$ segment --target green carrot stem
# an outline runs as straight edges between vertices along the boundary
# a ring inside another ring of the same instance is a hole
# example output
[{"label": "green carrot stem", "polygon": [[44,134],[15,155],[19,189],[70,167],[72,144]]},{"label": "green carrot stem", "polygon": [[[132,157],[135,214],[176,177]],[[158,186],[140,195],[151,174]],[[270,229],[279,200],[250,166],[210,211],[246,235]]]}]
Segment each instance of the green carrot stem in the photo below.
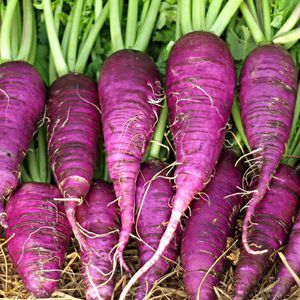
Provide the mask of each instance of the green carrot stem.
[{"label": "green carrot stem", "polygon": [[[49,73],[49,81],[51,85],[57,78],[57,75],[52,55],[50,51],[49,58],[49,63],[48,67]],[[60,0],[60,1],[57,6],[54,13],[54,21],[56,33],[60,32],[59,31],[60,23],[60,15],[62,10],[63,4],[63,0]]]},{"label": "green carrot stem", "polygon": [[51,183],[51,179],[52,175],[50,165],[49,166],[49,162],[48,160],[47,170],[46,183]]},{"label": "green carrot stem", "polygon": [[258,18],[257,13],[254,2],[253,0],[247,0],[247,5],[253,17],[258,24],[259,24],[259,22]]},{"label": "green carrot stem", "polygon": [[245,21],[249,29],[254,40],[258,45],[263,42],[265,42],[265,38],[263,33],[260,28],[259,25],[251,13],[247,5],[243,2],[242,4],[241,2],[240,8],[243,15]]},{"label": "green carrot stem", "polygon": [[31,0],[23,0],[23,30],[21,44],[17,58],[18,60],[22,60],[27,61],[30,54],[32,42],[33,42],[32,37],[33,39],[33,20],[31,20],[35,17],[34,14],[33,6]]},{"label": "green carrot stem", "polygon": [[102,11],[103,5],[103,0],[95,0],[94,2],[94,6],[95,20],[99,17]]},{"label": "green carrot stem", "polygon": [[76,63],[77,51],[79,36],[79,31],[81,16],[83,8],[84,0],[76,0],[75,3],[74,10],[74,14],[72,19],[72,23],[69,40],[68,47],[67,58],[67,62],[69,70],[74,71],[75,65]]},{"label": "green carrot stem", "polygon": [[39,173],[38,165],[38,161],[36,157],[35,149],[34,145],[34,141],[32,141],[29,148],[27,152],[26,158],[28,166],[28,172],[30,176],[34,182],[41,182],[41,179]]},{"label": "green carrot stem", "polygon": [[237,23],[237,19],[238,13],[237,11],[231,19],[227,27],[227,29],[232,31],[233,33],[235,30],[236,25]]},{"label": "green carrot stem", "polygon": [[103,174],[104,172],[103,179],[106,181],[110,181],[109,171],[108,170],[107,163],[106,161],[104,166],[104,170]]},{"label": "green carrot stem", "polygon": [[283,35],[277,36],[277,37],[273,39],[273,43],[278,44],[285,44],[298,41],[300,38],[300,28],[296,28],[296,29],[290,31],[282,34]]},{"label": "green carrot stem", "polygon": [[83,31],[80,43],[78,50],[78,55],[81,52],[84,45],[86,41],[91,29],[94,22],[93,18],[90,18],[87,24],[83,30]]},{"label": "green carrot stem", "polygon": [[129,0],[128,6],[127,19],[126,28],[125,43],[125,47],[128,48],[132,48],[135,42],[136,36],[137,27],[138,11],[138,1],[134,0]]},{"label": "green carrot stem", "polygon": [[294,27],[297,23],[300,17],[300,2],[295,8],[289,17],[286,21],[281,27],[277,33],[276,32],[275,37],[279,36],[280,35],[289,31],[294,28]]},{"label": "green carrot stem", "polygon": [[219,36],[222,35],[222,34],[233,16],[240,6],[243,1],[244,0],[229,0],[221,11],[219,15],[213,24],[208,30],[212,32]]},{"label": "green carrot stem", "polygon": [[28,58],[28,62],[33,65],[34,64],[36,59],[37,45],[37,35],[36,22],[35,15],[33,15],[32,22],[32,41],[30,49]]},{"label": "green carrot stem", "polygon": [[23,164],[21,166],[21,181],[24,183],[28,182],[32,182],[33,181],[32,178],[31,178]]},{"label": "green carrot stem", "polygon": [[185,34],[186,34],[193,31],[192,21],[191,14],[191,0],[180,0],[178,3],[179,6],[180,4],[181,21],[182,33]]},{"label": "green carrot stem", "polygon": [[18,1],[16,8],[14,18],[13,16],[15,26],[12,26],[11,40],[12,58],[14,59],[17,57],[20,45],[21,39],[22,30],[21,17],[21,12],[19,3]]},{"label": "green carrot stem", "polygon": [[242,122],[241,117],[239,105],[237,98],[236,96],[234,99],[232,110],[232,116],[235,124],[238,130],[245,145],[249,151],[250,153],[251,151],[251,149],[247,139],[244,131]]},{"label": "green carrot stem", "polygon": [[176,42],[181,36],[182,32],[181,32],[180,13],[180,7],[181,7],[178,2],[177,7],[176,14],[176,18],[175,37]]},{"label": "green carrot stem", "polygon": [[122,24],[123,9],[124,5],[124,0],[119,0],[119,12],[120,20],[120,24]]},{"label": "green carrot stem", "polygon": [[145,51],[148,46],[157,18],[159,11],[161,3],[161,0],[152,0],[144,23],[142,24],[137,36],[137,38],[133,48],[140,51]]},{"label": "green carrot stem", "polygon": [[114,52],[124,48],[124,45],[122,35],[120,20],[120,13],[119,0],[109,0],[110,6],[110,31],[111,37],[112,51]]},{"label": "green carrot stem", "polygon": [[150,0],[145,0],[143,6],[140,19],[139,24],[142,25],[145,21],[148,11],[150,4]]},{"label": "green carrot stem", "polygon": [[264,23],[264,33],[266,40],[270,42],[272,38],[271,20],[270,8],[269,1],[270,0],[262,0],[263,21]]},{"label": "green carrot stem", "polygon": [[69,42],[71,29],[73,15],[74,11],[74,6],[70,14],[66,25],[65,28],[63,35],[61,46],[62,52],[62,54],[65,60],[67,58],[67,54]]},{"label": "green carrot stem", "polygon": [[208,9],[206,17],[206,28],[210,28],[215,21],[220,11],[223,0],[212,0],[208,8]]},{"label": "green carrot stem", "polygon": [[192,0],[192,16],[193,30],[197,31],[201,30],[205,30],[206,26],[205,14],[206,12],[206,0]]},{"label": "green carrot stem", "polygon": [[47,178],[47,170],[48,160],[47,155],[46,140],[45,127],[43,126],[39,128],[38,133],[38,147],[39,153],[38,151],[39,170],[39,174],[42,181],[45,182]]},{"label": "green carrot stem", "polygon": [[299,81],[297,93],[296,103],[294,111],[294,115],[292,124],[291,133],[293,135],[296,129],[297,125],[300,115],[300,83]]},{"label": "green carrot stem", "polygon": [[[290,156],[300,156],[300,143],[298,142],[296,145],[295,149],[291,152]],[[294,166],[295,164],[298,160],[298,158],[297,158],[292,157],[288,159],[287,164],[291,165],[289,166]],[[299,141],[300,133],[300,132],[299,128],[296,135],[297,140]]]},{"label": "green carrot stem", "polygon": [[262,0],[255,0],[255,4],[258,18],[258,23],[261,29],[263,29],[263,15]]},{"label": "green carrot stem", "polygon": [[46,27],[50,46],[51,51],[56,69],[57,72],[59,76],[61,76],[68,73],[69,70],[64,57],[55,28],[54,20],[52,11],[51,6],[51,0],[43,0],[43,6],[44,10]]},{"label": "green carrot stem", "polygon": [[82,73],[84,70],[86,66],[88,59],[89,56],[95,42],[98,36],[100,31],[109,15],[109,1],[104,7],[100,15],[91,29],[86,41],[83,46],[81,51],[79,53],[77,61],[75,67],[75,71],[78,72]]},{"label": "green carrot stem", "polygon": [[168,117],[168,112],[166,100],[164,100],[163,107],[156,126],[155,132],[151,141],[151,144],[149,152],[149,157],[155,159],[159,159],[160,157],[161,144],[162,144],[164,137],[165,129]]},{"label": "green carrot stem", "polygon": [[7,61],[12,60],[11,43],[11,28],[15,10],[18,2],[18,0],[10,0],[8,2],[2,22],[1,31],[0,41],[1,57],[1,61]]},{"label": "green carrot stem", "polygon": [[295,149],[295,148],[299,142],[300,129],[297,133],[296,131],[298,127],[298,125],[300,114],[300,81],[298,85],[298,90],[294,112],[293,120],[289,138],[288,145],[289,152],[286,154],[291,155],[293,155],[292,154]]}]

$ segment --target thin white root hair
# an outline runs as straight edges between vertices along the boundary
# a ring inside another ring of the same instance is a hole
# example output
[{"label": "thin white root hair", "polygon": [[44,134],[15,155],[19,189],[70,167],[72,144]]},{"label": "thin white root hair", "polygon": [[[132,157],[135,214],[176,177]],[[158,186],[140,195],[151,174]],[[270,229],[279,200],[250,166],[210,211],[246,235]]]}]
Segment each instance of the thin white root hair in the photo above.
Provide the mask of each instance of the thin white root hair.
[{"label": "thin white root hair", "polygon": [[10,98],[8,94],[2,89],[0,87],[0,92],[2,92],[7,100],[7,104],[5,110],[5,123],[7,123],[7,113],[9,106],[10,102]]},{"label": "thin white root hair", "polygon": [[[142,243],[146,246],[152,251],[155,252],[156,250],[142,239],[142,238],[135,235],[131,233],[130,236],[135,239]],[[183,268],[175,261],[169,258],[164,255],[162,255],[161,258],[163,258],[168,261],[175,265],[183,270]]]},{"label": "thin white root hair", "polygon": [[174,167],[174,163],[169,165],[168,165],[154,175],[149,181],[144,184],[144,187],[147,186],[145,192],[144,192],[142,200],[139,208],[137,213],[135,225],[136,233],[139,238],[141,238],[137,227],[138,221],[140,217],[140,216],[144,203],[145,200],[151,185],[153,181],[159,177],[163,172],[168,170],[169,169]]},{"label": "thin white root hair", "polygon": [[21,255],[16,265],[20,265],[19,264],[21,261],[24,255],[25,247],[25,246],[32,236],[41,230],[45,229],[49,229],[54,231],[55,233],[56,229],[54,227],[46,226],[41,226],[41,227],[30,233],[26,240],[25,241],[22,247]]},{"label": "thin white root hair", "polygon": [[197,300],[200,300],[200,294],[202,286],[207,277],[213,269],[218,262],[229,252],[238,241],[239,240],[235,240],[230,247],[223,252],[214,262],[207,271],[203,277],[199,285],[197,293]]},{"label": "thin white root hair", "polygon": [[120,201],[122,197],[121,196],[117,198],[109,203],[107,206],[113,205],[115,203]]},{"label": "thin white root hair", "polygon": [[99,234],[90,231],[81,226],[80,223],[76,222],[76,223],[78,226],[82,234],[91,239],[99,238],[110,235],[111,234],[115,234],[113,233],[119,232],[119,229],[117,229],[107,232],[108,233]]},{"label": "thin white root hair", "polygon": [[246,153],[237,159],[236,163],[235,164],[236,167],[238,163],[246,157],[247,157],[255,153],[259,152],[263,150],[263,148],[259,148],[250,152]]},{"label": "thin white root hair", "polygon": [[78,82],[77,84],[76,93],[79,98],[86,103],[94,107],[99,113],[101,115],[102,113],[99,107],[96,105],[83,98],[79,93],[78,90]]}]

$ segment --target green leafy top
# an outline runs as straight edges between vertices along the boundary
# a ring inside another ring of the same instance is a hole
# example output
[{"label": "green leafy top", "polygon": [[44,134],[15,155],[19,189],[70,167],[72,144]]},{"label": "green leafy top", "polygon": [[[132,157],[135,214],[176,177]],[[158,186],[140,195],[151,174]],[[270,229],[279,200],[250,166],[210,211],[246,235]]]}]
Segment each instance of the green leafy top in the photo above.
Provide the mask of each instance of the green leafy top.
[{"label": "green leafy top", "polygon": [[97,39],[99,39],[99,33],[105,22],[109,13],[109,1],[77,0],[57,0],[53,2],[49,0],[43,0],[40,6],[44,12],[45,21],[49,43],[51,51],[51,55],[49,65],[49,72],[50,84],[57,76],[61,76],[69,72],[84,72],[93,47]]},{"label": "green leafy top", "polygon": [[300,3],[296,0],[265,0],[257,1],[251,0],[247,0],[242,3],[240,7],[243,17],[257,45],[258,44],[272,43],[281,44],[286,44],[286,48],[290,48],[300,37],[300,28],[294,29],[298,23],[300,18]]},{"label": "green leafy top", "polygon": [[19,1],[15,0],[7,1],[7,5],[5,7],[3,1],[1,1],[0,12],[1,10],[1,19],[2,23],[0,35],[0,58],[1,62],[15,60],[22,60],[33,64],[35,60],[36,48],[36,24],[35,15],[32,2],[31,0],[22,0],[22,10]]}]

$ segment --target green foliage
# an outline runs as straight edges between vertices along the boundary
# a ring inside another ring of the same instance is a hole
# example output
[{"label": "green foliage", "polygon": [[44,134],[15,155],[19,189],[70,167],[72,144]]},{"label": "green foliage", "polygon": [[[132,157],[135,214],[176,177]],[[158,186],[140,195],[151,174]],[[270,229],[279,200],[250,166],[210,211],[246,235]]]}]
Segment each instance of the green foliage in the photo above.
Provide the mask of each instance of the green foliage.
[{"label": "green foliage", "polygon": [[299,3],[299,0],[272,0],[271,3],[272,8],[273,6],[272,19],[271,26],[277,29],[279,29],[283,24],[296,5]]},{"label": "green foliage", "polygon": [[242,18],[239,18],[236,24],[236,26],[230,26],[227,31],[226,34],[226,41],[229,47],[233,57],[236,61],[244,60],[247,55],[256,47],[256,45],[248,28],[245,24]]}]

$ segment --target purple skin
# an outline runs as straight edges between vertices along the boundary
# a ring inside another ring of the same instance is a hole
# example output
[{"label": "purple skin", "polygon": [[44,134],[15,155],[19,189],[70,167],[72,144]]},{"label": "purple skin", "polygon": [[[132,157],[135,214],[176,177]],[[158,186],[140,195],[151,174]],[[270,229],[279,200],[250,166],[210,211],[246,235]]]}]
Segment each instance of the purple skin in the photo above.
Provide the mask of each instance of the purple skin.
[{"label": "purple skin", "polygon": [[[299,276],[300,274],[299,252],[300,250],[300,214],[298,211],[298,215],[295,223],[292,228],[289,238],[287,246],[284,252],[284,255],[293,271]],[[273,287],[271,299],[278,300],[283,298],[288,292],[291,287],[295,285],[295,281],[293,277],[284,264],[281,264],[279,271],[277,276],[278,280],[277,284]]]},{"label": "purple skin", "polygon": [[203,190],[209,181],[222,149],[225,133],[226,124],[229,118],[232,106],[235,86],[235,71],[233,59],[225,42],[214,34],[206,32],[193,32],[187,34],[177,41],[170,54],[167,65],[166,80],[166,89],[171,128],[176,152],[176,160],[178,164],[175,171],[176,185],[176,191],[171,216],[156,252],[152,257],[130,280],[121,296],[120,300],[123,300],[128,290],[139,277],[155,264],[173,239],[181,218],[196,194]]},{"label": "purple skin", "polygon": [[48,298],[56,290],[61,273],[61,269],[64,262],[65,255],[71,238],[71,229],[65,214],[63,205],[59,202],[52,200],[61,196],[59,190],[54,186],[43,183],[25,183],[18,188],[11,196],[6,208],[9,226],[5,233],[8,240],[8,250],[10,257],[27,289],[37,298]]},{"label": "purple skin", "polygon": [[48,150],[51,168],[53,172],[55,179],[64,198],[74,199],[74,201],[66,199],[65,203],[66,213],[73,231],[81,246],[86,250],[88,249],[85,239],[79,230],[77,225],[75,216],[76,208],[89,191],[97,158],[98,144],[100,140],[100,130],[101,118],[98,100],[97,89],[97,85],[90,79],[84,75],[76,73],[71,73],[57,79],[50,88],[47,111],[48,123],[47,131],[48,135]]},{"label": "purple skin", "polygon": [[[192,215],[188,220],[183,235],[181,247],[181,260],[184,271],[184,283],[189,299],[194,300],[200,299],[203,300],[215,299],[216,297],[213,287],[217,285],[224,268],[225,258],[220,258],[226,249],[227,238],[233,235],[236,221],[236,217],[243,203],[243,198],[236,195],[226,198],[225,197],[238,192],[237,187],[241,185],[242,179],[242,170],[234,166],[238,158],[237,154],[231,150],[224,150],[219,160],[215,174],[208,186],[204,191],[209,200],[205,201],[201,200],[194,201],[192,207]],[[212,270],[208,271],[217,260],[220,260],[214,266]]]},{"label": "purple skin", "polygon": [[[81,261],[83,272],[83,277],[86,299],[91,300],[101,299],[102,300],[110,300],[114,290],[115,284],[115,278],[114,273],[109,281],[113,268],[113,257],[114,251],[111,250],[117,245],[118,239],[118,233],[113,231],[119,230],[119,213],[117,203],[114,202],[115,198],[114,190],[112,185],[98,179],[92,184],[91,189],[82,205],[78,207],[76,215],[78,221],[83,228],[95,234],[103,235],[96,238],[87,238],[88,245],[91,249],[92,255],[89,257],[86,252],[81,252]],[[104,283],[106,284],[100,287]]]},{"label": "purple skin", "polygon": [[[166,179],[169,169],[166,169],[167,165],[159,160],[152,160],[144,163],[141,168],[141,171],[138,177],[136,195],[136,213],[137,211],[136,226],[137,236],[141,238],[144,242],[137,242],[138,252],[139,250],[140,266],[144,265],[152,256],[154,252],[147,245],[156,250],[171,214],[171,208],[170,204],[174,194],[173,181]],[[162,258],[140,278],[140,286],[137,293],[136,300],[142,300],[151,289],[157,280],[159,280],[168,270],[172,264],[171,262],[176,260],[178,253],[178,247],[181,231],[177,230],[176,235],[163,255],[171,260],[171,261]],[[164,177],[158,177],[149,182],[155,175]]]},{"label": "purple skin", "polygon": [[263,197],[267,190],[271,180],[282,158],[289,135],[293,118],[297,89],[297,70],[293,61],[289,53],[282,46],[266,45],[257,48],[248,56],[243,66],[240,79],[240,102],[241,116],[246,135],[251,149],[257,152],[253,152],[260,175],[257,191],[253,195],[243,223],[242,236],[243,245],[249,253],[255,254],[265,250],[262,248],[258,249],[255,245],[253,251],[249,246],[247,240],[247,229],[251,218],[254,213],[256,206]]},{"label": "purple skin", "polygon": [[269,256],[284,245],[292,225],[292,218],[296,215],[299,203],[300,191],[300,176],[293,168],[286,165],[280,165],[277,170],[276,175],[272,180],[269,190],[258,204],[252,219],[253,224],[249,229],[248,239],[251,244],[259,245],[264,249],[268,249],[267,253],[257,255],[249,254],[245,248],[242,249],[240,259],[237,267],[236,274],[235,293],[234,300],[248,299],[246,298],[258,281],[263,278],[264,273],[269,266],[273,263]]},{"label": "purple skin", "polygon": [[152,135],[160,110],[160,106],[158,102],[162,100],[162,93],[159,73],[152,59],[144,53],[132,50],[120,50],[109,57],[102,66],[98,87],[102,117],[104,140],[107,156],[107,161],[109,173],[113,183],[116,196],[120,199],[119,203],[121,210],[121,222],[122,226],[119,239],[118,256],[121,266],[129,271],[123,257],[123,252],[128,242],[133,228],[134,218],[134,209],[136,181],[142,160]]},{"label": "purple skin", "polygon": [[1,146],[0,157],[0,176],[1,180],[0,187],[0,225],[6,228],[8,226],[5,212],[4,211],[4,199],[18,186],[19,170],[28,148],[33,135],[38,126],[38,122],[42,116],[46,101],[46,92],[45,87],[38,73],[33,66],[25,62],[16,61],[4,63],[0,65],[0,125],[1,129],[0,142]]}]

